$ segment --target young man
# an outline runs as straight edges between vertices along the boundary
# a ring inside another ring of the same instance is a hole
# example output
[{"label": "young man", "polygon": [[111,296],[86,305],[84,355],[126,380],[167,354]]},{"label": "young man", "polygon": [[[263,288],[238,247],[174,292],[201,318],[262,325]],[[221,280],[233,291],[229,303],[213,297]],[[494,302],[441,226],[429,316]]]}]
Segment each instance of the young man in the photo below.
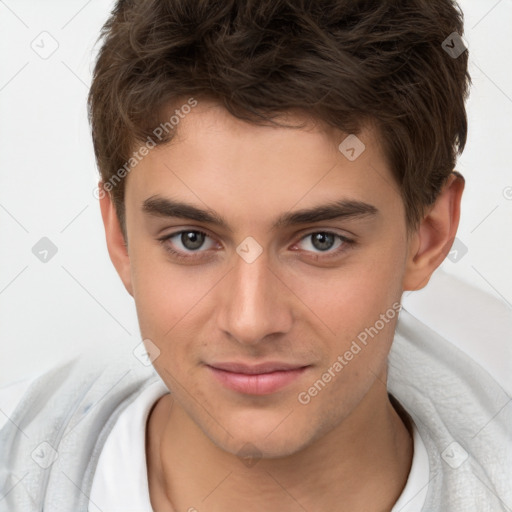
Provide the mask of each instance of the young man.
[{"label": "young man", "polygon": [[[32,385],[0,435],[4,491],[0,510],[267,511],[506,511],[512,506],[510,398],[482,368],[400,308],[403,291],[422,289],[449,252],[458,226],[464,179],[452,168],[466,141],[467,53],[462,41],[462,14],[450,0],[393,2],[333,1],[241,1],[120,0],[106,24],[89,100],[94,145],[101,176],[98,193],[110,257],[127,291],[134,298],[146,354],[145,366],[135,367],[123,359],[104,368],[75,361],[44,374]],[[399,316],[404,336],[395,333]]]}]

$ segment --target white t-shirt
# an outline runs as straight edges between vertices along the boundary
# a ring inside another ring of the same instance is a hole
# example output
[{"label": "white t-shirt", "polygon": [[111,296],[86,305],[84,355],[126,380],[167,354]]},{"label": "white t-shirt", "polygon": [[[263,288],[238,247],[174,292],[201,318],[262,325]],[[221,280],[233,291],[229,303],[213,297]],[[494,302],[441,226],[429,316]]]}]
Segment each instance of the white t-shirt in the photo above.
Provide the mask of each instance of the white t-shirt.
[{"label": "white t-shirt", "polygon": [[88,512],[153,512],[150,502],[145,448],[146,426],[149,412],[156,401],[170,390],[159,380],[149,386],[121,413],[105,442],[99,457],[91,490]]},{"label": "white t-shirt", "polygon": [[[146,388],[120,415],[106,441],[99,458],[92,486],[88,512],[152,512],[149,495],[145,447],[145,438],[147,418],[154,402],[169,391],[161,381],[157,381]],[[393,507],[392,512],[418,512],[424,504],[429,482],[429,463],[426,448],[413,421],[413,437],[414,451],[412,465],[406,485],[399,499]]]}]

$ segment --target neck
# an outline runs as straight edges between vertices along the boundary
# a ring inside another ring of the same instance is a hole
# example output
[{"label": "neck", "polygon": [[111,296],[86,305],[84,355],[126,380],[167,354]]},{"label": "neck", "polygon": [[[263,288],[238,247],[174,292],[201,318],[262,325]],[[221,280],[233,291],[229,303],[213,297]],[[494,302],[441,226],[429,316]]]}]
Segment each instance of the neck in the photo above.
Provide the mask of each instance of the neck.
[{"label": "neck", "polygon": [[380,381],[376,381],[359,406],[337,427],[302,450],[287,457],[246,461],[217,447],[191,419],[170,394],[162,397],[152,411],[148,420],[147,455],[150,496],[153,507],[158,512],[183,510],[216,512],[237,509],[253,512],[264,510],[271,512],[286,510],[316,512],[328,510],[339,512],[389,512],[404,488],[411,466],[413,448],[411,434],[400,415],[390,402],[387,391]]}]

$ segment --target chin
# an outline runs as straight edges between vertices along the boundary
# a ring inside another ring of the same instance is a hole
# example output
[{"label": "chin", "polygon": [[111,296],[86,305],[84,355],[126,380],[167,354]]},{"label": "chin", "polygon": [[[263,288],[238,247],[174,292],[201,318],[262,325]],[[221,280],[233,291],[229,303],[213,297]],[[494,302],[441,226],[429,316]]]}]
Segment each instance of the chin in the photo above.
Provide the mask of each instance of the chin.
[{"label": "chin", "polygon": [[253,459],[256,461],[260,459],[275,459],[286,458],[300,452],[308,443],[303,440],[298,439],[294,439],[284,436],[274,439],[265,438],[262,434],[262,436],[245,436],[232,439],[227,443],[220,444],[216,443],[219,448],[240,458],[243,462],[248,459]]},{"label": "chin", "polygon": [[231,437],[222,432],[222,439],[207,433],[208,437],[222,450],[242,458],[251,456],[255,459],[265,458],[272,459],[283,458],[293,455],[309,446],[315,439],[321,435],[319,432],[313,432],[311,428],[311,421],[305,419],[303,424],[295,419],[291,421],[293,414],[286,418],[286,414],[280,414],[279,419],[270,414],[266,419],[260,410],[259,418],[243,421],[239,420],[226,425]]}]

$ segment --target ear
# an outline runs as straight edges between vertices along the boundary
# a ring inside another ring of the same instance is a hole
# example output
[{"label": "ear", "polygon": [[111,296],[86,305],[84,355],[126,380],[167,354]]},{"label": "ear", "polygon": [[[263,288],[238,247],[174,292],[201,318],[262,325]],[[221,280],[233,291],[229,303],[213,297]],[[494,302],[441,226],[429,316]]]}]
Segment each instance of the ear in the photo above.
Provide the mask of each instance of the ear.
[{"label": "ear", "polygon": [[105,232],[107,246],[110,258],[128,293],[133,296],[130,260],[127,245],[124,238],[116,211],[109,192],[106,192],[103,186],[103,181],[98,183],[100,206]]},{"label": "ear", "polygon": [[417,229],[411,236],[409,243],[409,249],[403,283],[403,290],[419,290],[427,285],[433,273],[443,261],[448,254],[455,238],[459,222],[461,197],[464,189],[465,181],[462,175],[455,171],[448,177],[440,194],[423,219]]}]

